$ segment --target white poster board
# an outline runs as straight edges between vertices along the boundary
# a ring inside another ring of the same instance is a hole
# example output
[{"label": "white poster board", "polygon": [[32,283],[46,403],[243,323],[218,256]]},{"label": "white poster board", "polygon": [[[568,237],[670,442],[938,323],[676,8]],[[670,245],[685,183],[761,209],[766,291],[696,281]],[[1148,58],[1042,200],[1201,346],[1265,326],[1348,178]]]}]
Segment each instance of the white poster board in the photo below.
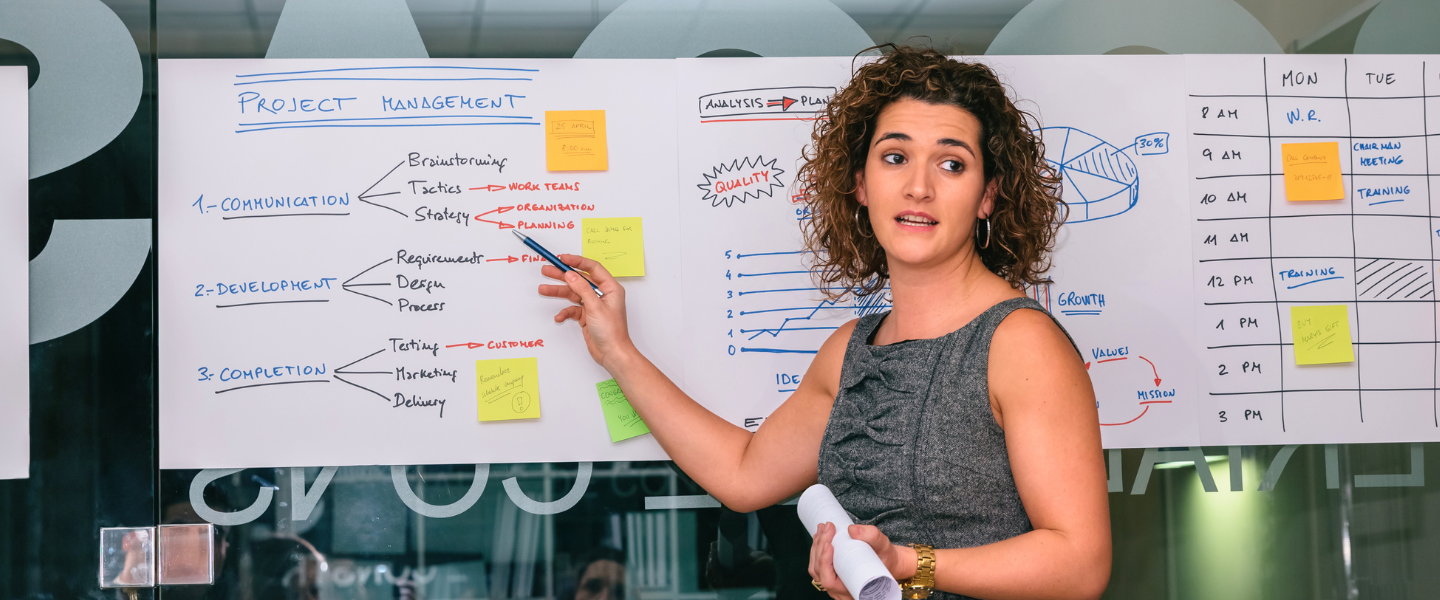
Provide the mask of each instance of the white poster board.
[{"label": "white poster board", "polygon": [[[1048,158],[1064,177],[1064,199],[1073,207],[1055,252],[1052,284],[1029,291],[1056,316],[1076,340],[1095,386],[1106,448],[1197,444],[1194,334],[1188,261],[1188,213],[1184,204],[1185,153],[1170,144],[1184,144],[1184,107],[1174,101],[1184,90],[1182,57],[989,57],[985,59],[1021,100],[1020,107],[1039,117]],[[677,98],[680,139],[679,197],[686,244],[686,388],[728,421],[753,429],[794,390],[821,343],[844,321],[889,309],[888,293],[833,303],[821,299],[808,273],[798,225],[809,216],[798,200],[793,178],[817,112],[850,77],[851,58],[768,58],[679,60]]]},{"label": "white poster board", "polygon": [[5,415],[0,420],[0,479],[28,478],[29,452],[29,316],[28,131],[28,88],[27,69],[23,66],[0,66],[0,278],[7,282],[0,290],[0,414]]},{"label": "white poster board", "polygon": [[[594,386],[609,376],[590,360],[575,324],[551,324],[561,303],[536,297],[538,261],[505,230],[519,228],[557,252],[580,253],[584,218],[641,217],[646,275],[626,280],[632,334],[643,351],[702,404],[732,423],[754,430],[797,387],[821,342],[846,320],[888,309],[887,293],[834,304],[821,300],[805,267],[794,177],[817,112],[849,78],[853,60],[844,57],[651,61],[162,61],[160,121],[160,451],[162,468],[660,459],[665,455],[649,436],[611,443]],[[1048,161],[1062,174],[1070,217],[1059,233],[1050,283],[1027,289],[1073,335],[1094,384],[1105,448],[1440,440],[1437,400],[1436,208],[1431,190],[1440,174],[1435,70],[1426,57],[1172,56],[1078,57],[984,57],[1039,123]],[[1329,140],[1343,148],[1345,199],[1289,203],[1278,161],[1282,143]],[[603,171],[548,171],[545,111],[604,110],[609,163]],[[1347,307],[1355,362],[1296,367],[1288,310],[1321,304]],[[487,380],[476,360],[535,358],[540,417],[483,423]]]},{"label": "white poster board", "polygon": [[684,231],[686,336],[685,359],[686,391],[721,417],[752,431],[797,388],[817,350],[836,328],[859,315],[888,310],[888,302],[866,307],[822,301],[806,267],[800,225],[809,212],[794,200],[798,190],[794,184],[802,148],[809,142],[815,116],[849,77],[850,59],[833,58],[711,59],[678,60],[677,109],[679,144],[678,198]]},{"label": "white poster board", "polygon": [[[578,252],[579,236],[567,226],[583,217],[643,217],[647,276],[626,280],[633,334],[642,349],[705,406],[730,421],[753,430],[796,387],[821,340],[846,319],[888,309],[887,294],[836,305],[818,299],[800,253],[799,226],[806,210],[793,202],[793,177],[816,110],[850,77],[850,58],[748,60],[606,61],[168,61],[162,62],[160,247],[161,463],[163,468],[657,459],[664,456],[650,436],[610,443],[593,386],[608,376],[588,358],[575,326],[550,324],[558,304],[534,296],[537,266],[503,227],[514,224],[557,251]],[[1197,442],[1189,272],[1165,267],[1188,264],[1181,153],[1169,151],[1182,124],[1180,59],[1168,57],[1106,58],[1008,58],[995,66],[1047,128],[1043,133],[1077,210],[1061,235],[1052,285],[1031,291],[1074,334],[1096,382],[1107,447]],[[546,172],[544,135],[534,126],[547,110],[606,110],[611,164],[606,172]],[[475,359],[537,358],[542,412],[538,419],[478,423]],[[405,256],[476,257],[484,260],[414,265]],[[456,104],[451,98],[494,98],[483,110]],[[1116,251],[1108,241],[1123,238],[1149,252]],[[487,348],[496,340],[533,347]]]},{"label": "white poster board", "polygon": [[[663,456],[652,436],[611,443],[595,384],[610,377],[590,359],[576,325],[552,322],[565,302],[537,295],[541,260],[510,233],[521,230],[554,252],[580,254],[583,218],[641,217],[647,276],[627,279],[631,334],[660,367],[678,379],[680,337],[679,227],[674,200],[673,61],[165,60],[160,67],[159,239],[160,467],[174,468],[654,459]],[[547,171],[546,111],[605,110],[607,171]],[[535,358],[538,384],[518,362],[504,367],[505,391],[489,390],[492,374],[476,361]],[[539,417],[480,423],[480,409],[511,405],[519,416],[535,414]]]}]

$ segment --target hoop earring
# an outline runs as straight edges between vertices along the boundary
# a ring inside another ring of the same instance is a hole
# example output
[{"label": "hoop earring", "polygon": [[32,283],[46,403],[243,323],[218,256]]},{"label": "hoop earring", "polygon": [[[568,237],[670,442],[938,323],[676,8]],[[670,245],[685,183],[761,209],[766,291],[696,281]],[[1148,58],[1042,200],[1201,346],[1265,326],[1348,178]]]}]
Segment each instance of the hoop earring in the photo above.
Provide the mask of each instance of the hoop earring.
[{"label": "hoop earring", "polygon": [[977,222],[977,232],[976,237],[979,238],[979,226],[983,221],[985,232],[984,243],[980,245],[980,249],[987,249],[992,236],[991,234],[992,230],[988,217],[986,217]]},{"label": "hoop earring", "polygon": [[874,238],[873,232],[869,234],[865,233],[860,218],[860,214],[865,205],[862,204],[858,204],[854,216],[855,226],[861,237],[866,238]]}]

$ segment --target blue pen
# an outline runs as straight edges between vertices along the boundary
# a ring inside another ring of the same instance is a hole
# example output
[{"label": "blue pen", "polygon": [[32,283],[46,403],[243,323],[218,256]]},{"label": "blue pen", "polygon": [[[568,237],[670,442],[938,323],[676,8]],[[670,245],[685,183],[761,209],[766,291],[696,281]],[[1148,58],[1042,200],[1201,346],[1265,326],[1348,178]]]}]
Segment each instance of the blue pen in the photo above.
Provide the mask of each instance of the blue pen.
[{"label": "blue pen", "polygon": [[513,229],[511,231],[527,246],[536,252],[563,272],[574,271],[591,286],[598,297],[603,297],[604,293],[592,282],[583,274],[561,261],[558,257],[547,250],[530,238],[517,230]]}]

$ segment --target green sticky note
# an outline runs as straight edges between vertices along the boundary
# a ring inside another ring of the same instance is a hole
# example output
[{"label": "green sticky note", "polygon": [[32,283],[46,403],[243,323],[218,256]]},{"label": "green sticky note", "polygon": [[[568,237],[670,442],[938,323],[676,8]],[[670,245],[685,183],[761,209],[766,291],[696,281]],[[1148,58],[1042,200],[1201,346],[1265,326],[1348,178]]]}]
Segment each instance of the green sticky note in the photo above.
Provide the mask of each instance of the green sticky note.
[{"label": "green sticky note", "polygon": [[601,402],[604,415],[612,442],[617,442],[650,433],[648,426],[644,423],[628,401],[615,380],[611,379],[596,384],[597,391]]},{"label": "green sticky note", "polygon": [[1354,355],[1350,332],[1347,307],[1343,305],[1322,305],[1318,306],[1291,306],[1292,330],[1296,362],[1299,365],[1325,364],[1354,362]]}]

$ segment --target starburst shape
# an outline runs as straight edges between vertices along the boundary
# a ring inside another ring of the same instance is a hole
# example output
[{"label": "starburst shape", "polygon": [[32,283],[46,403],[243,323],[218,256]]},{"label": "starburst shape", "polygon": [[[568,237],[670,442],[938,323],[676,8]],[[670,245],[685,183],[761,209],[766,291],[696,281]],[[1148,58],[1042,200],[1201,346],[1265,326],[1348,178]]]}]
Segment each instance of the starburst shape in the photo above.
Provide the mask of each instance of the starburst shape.
[{"label": "starburst shape", "polygon": [[778,159],[765,160],[760,154],[755,157],[739,159],[714,167],[711,172],[702,174],[705,183],[697,184],[697,188],[705,192],[702,199],[710,202],[712,207],[718,207],[723,204],[727,207],[733,206],[735,202],[745,202],[750,199],[758,199],[762,196],[771,197],[775,189],[785,187],[780,177],[786,172],[776,166]]}]

